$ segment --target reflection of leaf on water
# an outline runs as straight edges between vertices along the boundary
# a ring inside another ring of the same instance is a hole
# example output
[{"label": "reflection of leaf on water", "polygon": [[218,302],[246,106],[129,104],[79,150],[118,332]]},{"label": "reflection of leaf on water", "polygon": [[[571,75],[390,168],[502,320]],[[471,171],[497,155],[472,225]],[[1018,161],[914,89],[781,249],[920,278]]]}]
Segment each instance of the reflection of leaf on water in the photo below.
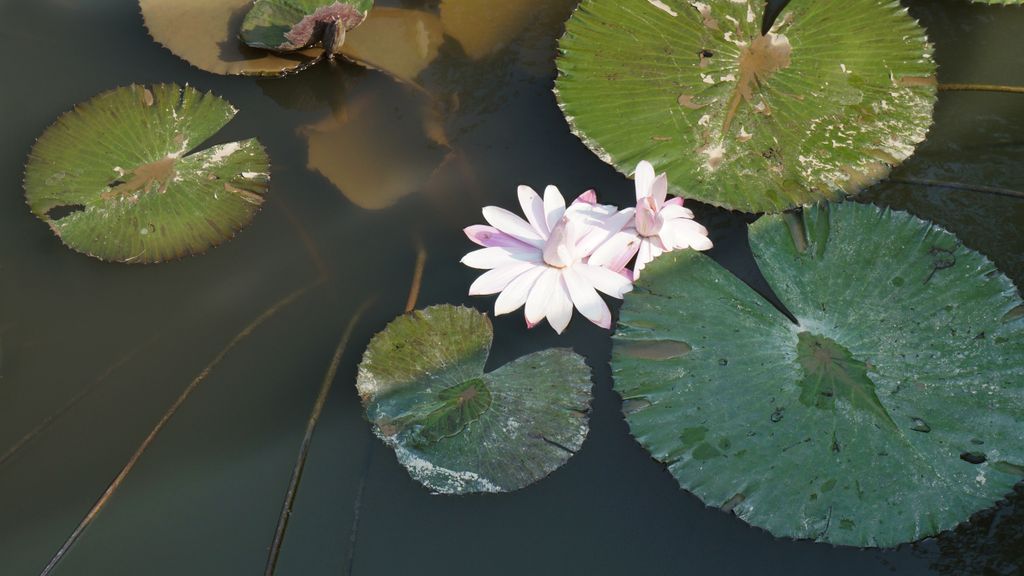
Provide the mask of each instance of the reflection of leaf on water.
[{"label": "reflection of leaf on water", "polygon": [[362,25],[349,33],[345,44],[342,48],[342,54],[347,58],[368,67],[381,70],[405,82],[414,83],[417,77],[437,56],[443,37],[440,20],[435,14],[414,10],[380,7],[371,11],[370,16]]},{"label": "reflection of leaf on water", "polygon": [[322,174],[351,201],[364,209],[377,210],[391,207],[402,198],[422,189],[449,152],[443,126],[430,99],[418,91],[382,78],[383,81],[370,81],[360,84],[346,95],[329,116],[318,123],[300,128],[300,134],[306,138],[309,149],[308,168]]},{"label": "reflection of leaf on water", "polygon": [[242,22],[252,5],[251,0],[139,0],[145,24],[153,39],[181,58],[201,69],[215,74],[273,76],[300,70],[313,64],[321,57],[322,51],[316,48],[285,55],[248,47],[237,38]]},{"label": "reflection of leaf on water", "polygon": [[1018,485],[1006,501],[1002,502],[995,508],[978,514],[968,522],[951,531],[942,533],[934,539],[916,544],[914,549],[919,555],[932,559],[931,568],[944,575],[955,576],[970,574],[981,574],[995,576],[1015,576],[1024,572],[1024,485]]},{"label": "reflection of leaf on water", "polygon": [[164,83],[150,88],[135,85],[105,92],[60,117],[39,139],[31,151],[25,175],[26,198],[33,213],[45,222],[64,243],[75,250],[104,260],[131,263],[152,263],[198,254],[233,237],[236,232],[248,225],[262,205],[269,180],[269,161],[263,147],[254,139],[217,145],[192,153],[231,120],[237,111],[227,102],[211,94]]},{"label": "reflection of leaf on water", "polygon": [[471,59],[478,60],[488,57],[504,47],[525,29],[536,19],[536,13],[546,4],[552,4],[547,0],[524,0],[496,2],[492,0],[442,0],[440,6],[440,16],[445,33],[456,40]]}]

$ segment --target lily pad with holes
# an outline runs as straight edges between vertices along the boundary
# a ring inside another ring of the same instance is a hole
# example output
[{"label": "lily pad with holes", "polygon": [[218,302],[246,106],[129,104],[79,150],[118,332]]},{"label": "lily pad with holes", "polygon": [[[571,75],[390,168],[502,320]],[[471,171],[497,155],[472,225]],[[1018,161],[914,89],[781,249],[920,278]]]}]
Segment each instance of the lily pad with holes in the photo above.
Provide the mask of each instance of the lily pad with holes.
[{"label": "lily pad with holes", "polygon": [[[778,536],[857,546],[891,546],[929,536],[952,527],[1003,498],[1024,475],[1024,305],[1014,285],[983,256],[963,246],[954,235],[907,214],[851,203],[810,210],[788,226],[781,216],[764,217],[750,227],[750,244],[762,273],[797,323],[711,259],[697,252],[672,253],[655,260],[625,300],[613,346],[612,370],[632,434],[682,485],[702,499]],[[662,350],[655,358],[641,351]]]},{"label": "lily pad with holes", "polygon": [[891,167],[910,156],[929,128],[935,99],[935,64],[923,29],[893,0],[820,0],[790,3],[767,36],[759,34],[764,0],[584,0],[567,24],[559,49],[557,91],[560,104],[574,132],[601,158],[627,174],[644,158],[667,173],[674,193],[724,207],[752,212],[776,211],[858,191],[885,176]]},{"label": "lily pad with holes", "polygon": [[412,476],[434,492],[452,494],[513,491],[534,483],[564,464],[581,446],[588,430],[587,414],[591,398],[591,374],[583,358],[567,349],[551,349],[527,355],[485,374],[484,370],[492,340],[492,326],[487,316],[469,308],[441,305],[400,316],[372,339],[359,366],[357,388],[376,434],[391,447]]},{"label": "lily pad with holes", "polygon": [[244,43],[252,47],[284,52],[298,51],[320,43],[326,54],[339,54],[345,41],[346,33],[363,22],[374,0],[256,0],[241,25],[241,38]]},{"label": "lily pad with holes", "polygon": [[216,96],[170,83],[147,87],[134,85],[105,92],[60,117],[37,141],[30,154],[25,176],[26,199],[31,209],[69,248],[104,260],[129,263],[154,263],[200,253],[225,241],[250,222],[260,208],[269,182],[269,159],[256,139],[217,145],[189,154],[228,123],[237,112],[228,102]]},{"label": "lily pad with holes", "polygon": [[236,75],[275,76],[304,69],[318,61],[324,52],[319,49],[310,49],[284,54],[280,54],[247,46],[238,38],[243,20],[253,5],[251,0],[140,0],[140,6],[146,27],[153,39],[181,58],[200,69],[217,74]]}]

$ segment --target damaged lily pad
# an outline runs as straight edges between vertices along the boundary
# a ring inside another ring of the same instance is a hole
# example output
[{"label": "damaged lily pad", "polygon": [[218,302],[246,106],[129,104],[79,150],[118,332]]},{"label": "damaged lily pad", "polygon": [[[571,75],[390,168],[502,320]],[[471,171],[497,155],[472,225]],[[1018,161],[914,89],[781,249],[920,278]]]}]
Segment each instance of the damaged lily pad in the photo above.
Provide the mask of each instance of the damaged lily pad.
[{"label": "damaged lily pad", "polygon": [[346,33],[363,22],[374,0],[256,0],[243,22],[241,29],[241,40],[249,46],[280,52],[292,52],[320,44],[326,54],[339,54],[345,41]]},{"label": "damaged lily pad", "polygon": [[147,87],[134,85],[102,93],[60,117],[37,141],[30,154],[25,176],[26,199],[33,213],[49,225],[68,247],[103,260],[130,263],[155,263],[202,252],[225,241],[248,224],[261,207],[269,181],[269,159],[256,139],[217,145],[189,154],[231,121],[237,111],[224,99],[187,87],[163,84]]},{"label": "damaged lily pad", "polygon": [[[614,343],[612,364],[616,390],[622,395],[631,432],[675,477],[681,486],[703,499],[779,536],[858,546],[891,546],[929,536],[952,527],[1005,497],[1024,474],[1024,305],[1014,285],[983,256],[963,246],[954,235],[907,214],[851,203],[810,210],[801,218],[765,217],[750,227],[750,244],[765,279],[799,323],[794,323],[743,282],[699,252],[670,253],[648,266],[635,291],[626,297]],[[653,360],[637,350],[666,349],[666,343],[685,343]]]},{"label": "damaged lily pad", "polygon": [[568,23],[560,44],[558,96],[564,113],[575,133],[600,157],[626,174],[643,158],[667,173],[674,193],[724,207],[752,212],[776,211],[858,191],[884,177],[892,166],[902,162],[926,136],[936,96],[935,67],[923,28],[892,0],[820,0],[790,3],[767,36],[759,34],[764,0],[584,0]]},{"label": "damaged lily pad", "polygon": [[492,340],[492,326],[487,316],[469,308],[441,305],[400,316],[372,339],[359,367],[357,386],[375,433],[394,449],[399,460],[414,478],[437,493],[502,492],[516,490],[538,481],[565,463],[581,446],[588,431],[587,415],[591,398],[591,374],[583,358],[567,349],[551,349],[525,356],[485,374],[484,370]]},{"label": "damaged lily pad", "polygon": [[201,69],[212,73],[230,75],[276,76],[301,70],[317,62],[323,54],[322,50],[312,48],[286,54],[280,54],[247,46],[238,38],[243,20],[253,5],[251,0],[140,0],[140,6],[146,27],[153,39],[184,60]]}]

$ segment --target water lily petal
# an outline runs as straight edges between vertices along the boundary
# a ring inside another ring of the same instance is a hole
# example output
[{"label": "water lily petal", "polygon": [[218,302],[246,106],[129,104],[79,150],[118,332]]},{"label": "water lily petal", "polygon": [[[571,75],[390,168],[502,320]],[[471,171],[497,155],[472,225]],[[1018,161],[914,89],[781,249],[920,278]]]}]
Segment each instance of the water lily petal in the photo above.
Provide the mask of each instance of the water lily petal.
[{"label": "water lily petal", "polygon": [[551,299],[556,285],[560,280],[560,275],[556,269],[546,267],[531,289],[526,301],[525,310],[525,316],[528,326],[533,327],[545,318],[548,304]]},{"label": "water lily petal", "polygon": [[662,173],[655,178],[652,184],[651,191],[651,196],[654,200],[657,207],[660,208],[666,201],[668,189],[668,182],[666,173]]},{"label": "water lily petal", "polygon": [[642,161],[637,164],[634,176],[636,191],[636,198],[638,201],[644,198],[651,196],[652,187],[655,179],[655,172],[652,164],[646,161]]},{"label": "water lily petal", "polygon": [[637,202],[635,221],[635,226],[641,236],[651,236],[659,233],[662,223],[656,210],[651,205],[651,198],[645,198]]},{"label": "water lily petal", "polygon": [[553,230],[555,226],[562,218],[566,210],[566,205],[564,200],[557,187],[550,185],[546,187],[544,195],[544,207],[548,229]]},{"label": "water lily petal", "polygon": [[624,295],[632,290],[633,286],[630,280],[612,270],[606,268],[585,263],[577,263],[572,268],[590,284],[599,291],[615,298],[622,299]]},{"label": "water lily petal", "polygon": [[590,265],[605,267],[613,271],[622,270],[635,255],[639,249],[641,238],[634,228],[629,228],[615,234],[596,249],[589,258]]},{"label": "water lily petal", "polygon": [[534,266],[511,281],[500,293],[495,303],[495,315],[503,315],[514,311],[521,307],[525,304],[530,293],[537,281],[547,268],[543,266]]},{"label": "water lily petal", "polygon": [[597,199],[596,192],[594,189],[590,189],[579,196],[573,201],[572,205],[580,204],[597,205]]},{"label": "water lily petal", "polygon": [[586,233],[581,235],[577,243],[577,254],[581,259],[591,255],[616,234],[635,221],[635,208],[629,208],[621,211],[612,211],[605,213],[594,211],[581,213],[579,218],[587,227]]},{"label": "water lily petal", "polygon": [[571,319],[573,311],[573,303],[562,272],[557,272],[555,286],[546,308],[546,316],[549,323],[558,334],[562,334],[569,323]]},{"label": "water lily petal", "polygon": [[684,198],[679,196],[671,198],[665,201],[664,205],[673,205],[684,206]]},{"label": "water lily petal", "polygon": [[529,245],[493,227],[484,225],[473,225],[464,229],[464,232],[471,241],[483,247],[503,247],[514,248],[522,250],[529,250],[534,249]]},{"label": "water lily petal", "polygon": [[494,206],[488,206],[483,208],[482,213],[487,222],[499,230],[513,237],[536,247],[543,247],[544,241],[528,222],[511,212],[502,208]]},{"label": "water lily petal", "polygon": [[711,248],[711,244],[707,237],[708,233],[706,228],[693,220],[687,219],[677,219],[666,222],[660,235],[664,245],[672,249],[692,247],[699,250],[705,250]]},{"label": "water lily petal", "polygon": [[571,267],[562,271],[562,276],[574,306],[585,317],[598,326],[605,328],[611,328],[611,314],[608,306],[589,282]]},{"label": "water lily petal", "polygon": [[488,271],[483,274],[474,281],[469,290],[469,295],[476,296],[489,295],[498,293],[504,290],[513,281],[530,270],[536,268],[536,265],[529,263],[518,263],[499,267]]},{"label": "water lily petal", "polygon": [[664,220],[683,218],[692,220],[694,218],[694,214],[691,210],[680,205],[671,204],[667,204],[662,207],[659,213]]},{"label": "water lily petal", "polygon": [[653,236],[644,238],[639,249],[634,267],[634,277],[638,279],[642,270],[653,260],[665,252],[662,242],[657,236]]},{"label": "water lily petal", "polygon": [[542,260],[540,253],[534,249],[530,251],[513,249],[502,247],[492,247],[476,250],[465,255],[460,262],[472,268],[488,270],[508,265],[526,262],[538,263]]},{"label": "water lily petal", "polygon": [[521,206],[527,220],[541,238],[547,238],[550,232],[550,229],[546,221],[544,202],[536,192],[529,186],[522,185],[518,187],[518,195]]}]

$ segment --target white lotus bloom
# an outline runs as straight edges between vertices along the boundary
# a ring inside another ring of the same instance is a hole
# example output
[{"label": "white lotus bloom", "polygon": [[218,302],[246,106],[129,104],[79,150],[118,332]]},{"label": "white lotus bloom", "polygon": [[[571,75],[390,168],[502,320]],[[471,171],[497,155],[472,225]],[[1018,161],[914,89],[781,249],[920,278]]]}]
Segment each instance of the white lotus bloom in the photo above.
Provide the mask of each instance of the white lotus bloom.
[{"label": "white lotus bloom", "polygon": [[706,228],[695,221],[693,212],[683,206],[683,198],[677,197],[667,200],[668,183],[666,174],[655,175],[654,167],[647,161],[641,161],[636,168],[635,179],[637,202],[634,221],[626,226],[595,250],[589,263],[619,271],[627,271],[626,266],[635,255],[636,261],[632,273],[633,279],[637,279],[645,266],[661,254],[679,249],[707,250],[713,247]]},{"label": "white lotus bloom", "polygon": [[587,261],[594,250],[610,238],[632,219],[632,213],[597,204],[593,191],[584,193],[568,209],[558,189],[552,185],[546,188],[543,199],[529,186],[520,186],[517,192],[526,220],[500,207],[491,206],[483,208],[483,216],[491,226],[470,226],[464,230],[470,240],[483,247],[466,255],[461,261],[469,267],[486,270],[470,287],[470,295],[499,294],[495,306],[495,315],[506,314],[524,306],[527,324],[532,328],[546,318],[557,333],[561,334],[570,322],[574,308],[599,327],[611,328],[611,312],[598,292],[620,299],[633,288],[630,280],[619,273]]}]

